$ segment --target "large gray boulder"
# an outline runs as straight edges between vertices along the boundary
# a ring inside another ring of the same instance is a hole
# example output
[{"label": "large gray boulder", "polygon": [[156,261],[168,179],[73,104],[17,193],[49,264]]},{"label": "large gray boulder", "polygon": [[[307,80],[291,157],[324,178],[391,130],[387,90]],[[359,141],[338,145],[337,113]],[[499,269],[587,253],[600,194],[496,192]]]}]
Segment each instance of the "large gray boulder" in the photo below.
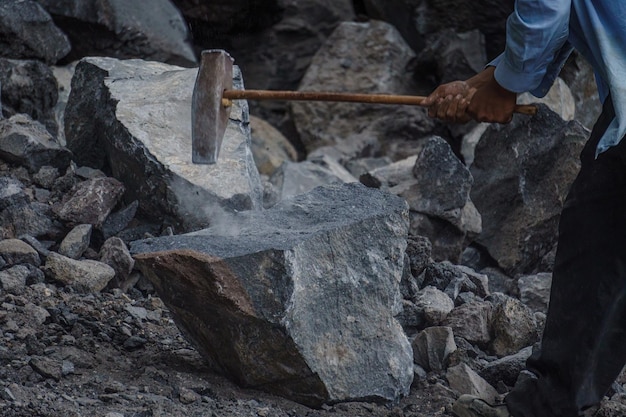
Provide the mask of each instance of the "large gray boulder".
[{"label": "large gray boulder", "polygon": [[[140,213],[158,223],[168,219],[181,230],[197,230],[207,225],[223,208],[228,211],[256,209],[262,206],[262,190],[259,177],[250,148],[249,116],[245,101],[236,101],[232,108],[218,163],[213,165],[196,165],[191,162],[191,100],[197,69],[186,69],[161,63],[138,60],[123,61],[111,58],[86,58],[77,65],[65,114],[65,128],[67,147],[73,151],[77,164],[102,169],[122,182],[126,186],[125,200],[127,204],[138,199]],[[243,87],[240,72],[236,69],[234,82],[237,89]]]},{"label": "large gray boulder", "polygon": [[0,56],[7,58],[20,59],[38,59],[50,64],[55,63],[69,53],[71,47],[68,39],[65,35],[54,23],[50,16],[36,1],[28,0],[5,0],[0,3]]},{"label": "large gray boulder", "polygon": [[565,197],[579,169],[579,155],[588,137],[588,131],[576,121],[566,122],[544,105],[540,105],[537,116],[516,116],[510,125],[490,125],[480,140],[475,150],[475,158],[470,170],[474,180],[470,196],[482,217],[482,233],[475,239],[498,264],[501,268],[511,275],[533,271],[544,256],[550,252],[556,243],[558,221]]},{"label": "large gray boulder", "polygon": [[[414,94],[410,82],[409,65],[415,55],[393,26],[378,20],[365,23],[345,22],[338,26],[317,53],[302,80],[299,91],[339,91],[358,93]],[[385,154],[393,160],[401,159],[410,155],[395,150],[399,143],[410,141],[413,154],[416,147],[416,140],[433,131],[435,122],[427,116],[425,109],[414,106],[398,106],[346,103],[320,102],[292,102],[293,120],[308,153],[323,146],[342,146],[350,143],[355,144],[346,159],[374,155],[378,153]]]},{"label": "large gray boulder", "polygon": [[180,12],[169,0],[146,0],[139,2],[120,0],[37,0],[52,16],[57,24],[69,37],[72,47],[67,59],[71,61],[87,56],[108,56],[120,58],[139,58],[165,62],[176,65],[193,66],[198,63],[189,41],[187,25]]},{"label": "large gray boulder", "polygon": [[408,210],[405,202],[396,196],[356,184],[320,187],[311,192],[282,202],[270,210],[241,212],[219,225],[191,234],[136,241],[131,246],[137,265],[152,282],[182,331],[201,353],[218,369],[240,384],[276,393],[311,406],[359,399],[394,401],[408,393],[413,377],[413,356],[409,341],[394,316],[401,310],[400,280],[402,276],[408,228]]}]

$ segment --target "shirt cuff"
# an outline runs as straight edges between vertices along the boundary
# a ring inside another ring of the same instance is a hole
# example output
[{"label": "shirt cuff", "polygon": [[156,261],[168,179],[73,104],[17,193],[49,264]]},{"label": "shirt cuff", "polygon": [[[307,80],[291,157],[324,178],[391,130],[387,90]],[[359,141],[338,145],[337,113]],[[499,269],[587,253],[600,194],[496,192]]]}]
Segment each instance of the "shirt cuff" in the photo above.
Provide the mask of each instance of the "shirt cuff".
[{"label": "shirt cuff", "polygon": [[[490,65],[495,62],[496,68],[494,72],[494,76],[497,82],[504,88],[512,92],[517,93],[531,92],[534,95],[540,94],[545,88],[540,88],[545,74],[541,72],[535,73],[527,73],[518,71],[511,67],[503,57],[504,53],[489,64]],[[550,87],[549,85],[546,91],[542,95],[542,96],[546,94]]]}]

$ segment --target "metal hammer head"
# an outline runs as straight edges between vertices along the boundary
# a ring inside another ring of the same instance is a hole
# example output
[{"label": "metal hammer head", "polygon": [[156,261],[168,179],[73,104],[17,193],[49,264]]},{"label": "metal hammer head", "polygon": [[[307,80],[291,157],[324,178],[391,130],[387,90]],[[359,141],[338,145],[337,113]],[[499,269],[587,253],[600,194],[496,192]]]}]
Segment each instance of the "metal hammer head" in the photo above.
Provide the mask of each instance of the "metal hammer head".
[{"label": "metal hammer head", "polygon": [[229,54],[222,50],[206,50],[201,53],[200,65],[194,87],[192,98],[192,162],[196,164],[215,164],[217,160],[229,118],[230,106],[224,106],[222,100],[223,90],[232,89],[233,61]]}]

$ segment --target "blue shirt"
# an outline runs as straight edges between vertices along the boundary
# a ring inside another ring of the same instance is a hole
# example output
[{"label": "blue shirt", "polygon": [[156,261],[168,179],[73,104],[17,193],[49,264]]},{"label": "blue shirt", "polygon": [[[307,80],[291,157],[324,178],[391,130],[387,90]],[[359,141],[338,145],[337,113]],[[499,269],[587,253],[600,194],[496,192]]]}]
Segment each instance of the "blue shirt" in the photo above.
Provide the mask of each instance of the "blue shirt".
[{"label": "blue shirt", "polygon": [[616,116],[601,139],[596,153],[601,153],[610,147],[616,145],[626,133],[626,0],[516,0],[515,10],[507,19],[507,39],[505,51],[488,65],[496,66],[494,75],[499,84],[511,91],[519,93],[527,91],[538,97],[543,97],[548,91],[573,48],[577,49],[589,62],[594,69],[600,100],[604,101],[610,93],[615,108]]}]

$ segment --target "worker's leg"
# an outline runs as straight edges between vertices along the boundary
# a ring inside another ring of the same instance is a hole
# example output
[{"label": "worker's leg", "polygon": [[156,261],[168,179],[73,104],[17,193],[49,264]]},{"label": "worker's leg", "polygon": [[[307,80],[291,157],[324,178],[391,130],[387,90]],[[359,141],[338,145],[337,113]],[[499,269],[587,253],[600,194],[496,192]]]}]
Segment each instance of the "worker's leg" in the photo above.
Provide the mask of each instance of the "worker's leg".
[{"label": "worker's leg", "polygon": [[554,269],[549,310],[540,350],[529,359],[527,366],[539,378],[527,380],[515,388],[506,398],[507,405],[513,417],[577,417],[584,408],[598,404],[626,363],[626,249],[626,139],[619,145],[594,158],[595,147],[612,115],[610,106],[606,106],[581,157],[582,165],[580,173],[572,186],[561,215],[558,246]]}]

